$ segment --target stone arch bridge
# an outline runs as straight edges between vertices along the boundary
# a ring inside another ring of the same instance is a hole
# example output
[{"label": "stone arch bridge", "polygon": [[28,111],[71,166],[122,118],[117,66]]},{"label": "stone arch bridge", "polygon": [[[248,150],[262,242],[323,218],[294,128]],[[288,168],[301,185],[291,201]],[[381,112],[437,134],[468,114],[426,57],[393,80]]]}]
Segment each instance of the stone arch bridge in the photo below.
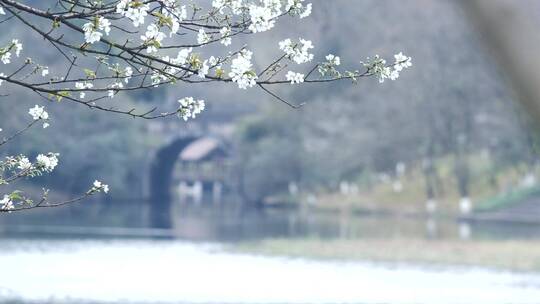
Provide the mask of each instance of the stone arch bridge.
[{"label": "stone arch bridge", "polygon": [[[214,185],[213,189],[215,195],[218,188],[221,193],[221,187],[227,180],[228,170],[224,164],[230,158],[231,149],[225,137],[208,133],[194,132],[190,134],[183,134],[169,137],[158,149],[151,153],[146,176],[146,186],[144,191],[150,205],[149,211],[150,223],[153,227],[162,228],[171,228],[171,216],[172,204],[174,196],[172,189],[174,189],[173,182],[186,182],[194,183],[202,188],[202,183]],[[219,168],[210,172],[206,170],[199,170],[201,164],[211,163],[213,168]]]}]

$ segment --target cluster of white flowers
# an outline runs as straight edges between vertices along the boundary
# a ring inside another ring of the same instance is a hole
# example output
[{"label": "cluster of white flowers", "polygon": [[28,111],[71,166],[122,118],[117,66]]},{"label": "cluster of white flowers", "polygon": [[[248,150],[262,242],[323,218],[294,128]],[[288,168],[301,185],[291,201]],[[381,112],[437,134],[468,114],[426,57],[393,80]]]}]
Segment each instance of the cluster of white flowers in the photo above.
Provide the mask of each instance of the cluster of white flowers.
[{"label": "cluster of white flowers", "polygon": [[178,100],[180,106],[178,110],[178,116],[186,121],[191,118],[193,119],[205,109],[205,104],[204,100],[194,100],[194,98],[190,97],[186,97]]},{"label": "cluster of white flowers", "polygon": [[206,44],[210,42],[211,41],[211,37],[207,34],[203,28],[200,28],[198,32],[197,39],[198,44]]},{"label": "cluster of white flowers", "polygon": [[[137,27],[145,23],[145,19],[149,12],[155,12],[151,8],[149,4],[138,0],[121,0],[116,7],[116,13],[120,14],[132,21],[134,26]],[[178,32],[180,26],[180,22],[187,18],[187,12],[186,5],[180,5],[174,0],[161,0],[160,2],[161,14],[167,19],[162,22],[170,27],[170,36]]]},{"label": "cluster of white flowers", "polygon": [[204,79],[209,72],[210,67],[209,64],[209,60],[205,60],[200,66],[198,71],[198,75],[199,77]]},{"label": "cluster of white flowers", "polygon": [[206,76],[209,72],[210,68],[216,68],[220,69],[221,67],[219,59],[213,56],[212,56],[208,59],[203,61],[202,64],[199,64],[198,75],[201,78],[205,78]]},{"label": "cluster of white flowers", "polygon": [[160,31],[159,27],[155,24],[150,24],[147,28],[145,35],[142,35],[141,38],[144,42],[147,47],[146,51],[148,52],[146,53],[153,53],[157,52],[161,45],[162,40],[166,37],[166,35]]},{"label": "cluster of white flowers", "polygon": [[[288,13],[292,15],[297,15],[301,18],[304,18],[310,15],[312,11],[312,7],[311,3],[304,5],[305,0],[256,0],[252,1],[240,0],[213,0],[212,4],[213,8],[217,9],[222,15],[226,9],[230,10],[235,15],[239,15],[248,14],[250,22],[248,29],[255,33],[267,31],[273,28],[278,17],[284,13]],[[283,2],[285,2],[284,11],[283,8]]]},{"label": "cluster of white flowers", "polygon": [[232,60],[231,65],[231,70],[228,77],[231,77],[232,81],[237,83],[240,89],[246,89],[255,85],[258,77],[256,73],[252,69],[252,65],[251,60],[253,53],[250,51],[245,49],[240,52],[236,58]]},{"label": "cluster of white flowers", "polygon": [[153,86],[156,87],[157,87],[163,82],[167,81],[169,78],[164,74],[158,71],[153,71],[150,78]]},{"label": "cluster of white flowers", "polygon": [[47,155],[41,154],[39,154],[36,158],[36,167],[44,172],[52,172],[54,169],[58,164],[58,158],[59,154],[57,153],[48,153]]},{"label": "cluster of white flowers", "polygon": [[5,161],[0,161],[0,165],[4,169],[6,168],[10,170],[16,168],[21,171],[15,174],[20,177],[33,177],[41,175],[47,172],[49,173],[53,171],[58,164],[58,158],[59,154],[50,152],[46,154],[39,154],[35,160],[33,164],[26,155],[11,156],[7,156]]},{"label": "cluster of white flowers", "polygon": [[[124,82],[128,84],[133,74],[133,67],[129,66],[122,68],[119,63],[109,64],[108,68],[113,74],[117,79],[113,80],[116,82],[119,82],[119,79],[123,78]],[[86,74],[88,78],[94,78],[95,74],[92,73],[94,72],[90,72]],[[79,85],[81,88],[86,89],[86,84],[83,88],[83,85]],[[88,89],[92,88],[92,86],[89,86]],[[88,81],[85,82],[88,83]]]},{"label": "cluster of white flowers", "polygon": [[0,60],[1,60],[3,64],[9,64],[11,61],[11,52],[7,51],[1,54],[3,55],[0,56]]},{"label": "cluster of white flowers", "polygon": [[28,170],[32,168],[32,164],[29,160],[28,158],[23,156],[18,161],[17,165],[18,169],[19,169],[23,171]]},{"label": "cluster of white flowers", "polygon": [[[156,87],[161,83],[170,79],[167,75],[172,75],[178,72],[179,68],[175,67],[176,66],[182,66],[188,63],[194,65],[196,69],[200,69],[201,65],[199,57],[195,56],[191,56],[192,48],[186,48],[179,51],[176,58],[172,58],[168,56],[165,56],[161,58],[164,61],[169,63],[174,66],[167,66],[164,71],[166,73],[162,73],[159,71],[153,71],[151,78],[152,85]],[[204,70],[198,74],[200,75]]]},{"label": "cluster of white flowers", "polygon": [[101,192],[108,193],[109,191],[109,186],[100,181],[96,180],[93,183],[92,187],[90,190],[90,192]]},{"label": "cluster of white flowers", "polygon": [[395,61],[393,65],[389,66],[386,65],[386,60],[382,59],[377,54],[373,60],[366,63],[362,62],[363,64],[368,70],[371,73],[378,76],[380,83],[384,83],[385,79],[395,80],[399,78],[401,71],[407,68],[412,66],[412,61],[411,57],[406,56],[401,52],[398,54],[394,55]]},{"label": "cluster of white flowers", "polygon": [[20,53],[23,48],[22,44],[16,39],[13,39],[12,42],[12,46],[15,50],[16,56],[19,57],[20,55]]},{"label": "cluster of white flowers", "polygon": [[34,107],[29,109],[28,114],[31,115],[34,120],[45,120],[45,122],[43,124],[43,128],[47,128],[49,125],[50,124],[46,121],[49,119],[49,115],[48,114],[42,106],[35,105]]},{"label": "cluster of white flowers", "polygon": [[180,23],[187,18],[187,12],[186,5],[179,5],[176,0],[162,0],[162,3],[165,4],[165,8],[163,12],[164,16],[170,19],[170,36],[171,36],[178,32],[180,27]]},{"label": "cluster of white flowers", "polygon": [[108,86],[111,88],[108,91],[108,97],[110,98],[114,98],[115,94],[118,90],[123,88],[124,86],[122,82],[117,81]]},{"label": "cluster of white flowers", "polygon": [[[89,89],[93,88],[93,84],[90,82],[86,81],[84,82],[76,82],[75,85],[76,89],[82,90]],[[86,92],[82,91],[79,93],[79,97],[82,99],[84,99],[86,94]]]},{"label": "cluster of white flowers", "polygon": [[124,73],[124,78],[125,76],[124,80],[126,84],[130,82],[129,81],[131,78],[133,74],[133,69],[129,66],[125,68]]},{"label": "cluster of white flowers", "polygon": [[287,0],[286,8],[285,6],[286,11],[290,11],[290,13],[294,15],[298,15],[301,19],[305,18],[311,15],[312,11],[312,3],[307,3],[309,4],[304,5],[305,0]]},{"label": "cluster of white flowers", "polygon": [[273,28],[275,25],[276,18],[282,13],[281,9],[282,5],[281,0],[263,0],[261,5],[249,4],[249,11],[251,23],[249,26],[249,30],[250,30],[254,33],[267,31]]},{"label": "cluster of white flowers", "polygon": [[334,76],[338,76],[341,74],[337,70],[336,68],[341,65],[341,61],[340,57],[333,54],[329,54],[324,58],[326,58],[326,62],[324,62],[318,65],[318,69],[319,73],[323,76],[330,74]]},{"label": "cluster of white flowers", "polygon": [[399,54],[394,55],[395,61],[394,68],[397,72],[401,72],[404,69],[408,68],[412,66],[412,58],[404,55],[402,52],[398,53]]},{"label": "cluster of white flowers", "polygon": [[300,73],[292,72],[294,71],[289,71],[286,75],[286,79],[292,83],[290,84],[296,84],[304,82],[305,75]]},{"label": "cluster of white flowers", "polygon": [[329,54],[325,57],[328,63],[334,66],[339,66],[341,63],[340,57],[332,54]]},{"label": "cluster of white flowers", "polygon": [[3,199],[1,200],[0,201],[0,208],[1,210],[10,211],[15,209],[15,208],[12,201],[11,200],[8,195],[4,195]]},{"label": "cluster of white flowers", "polygon": [[231,33],[231,28],[229,27],[224,27],[220,29],[221,38],[220,43],[224,45],[224,46],[228,46],[232,44],[232,38],[230,37]]},{"label": "cluster of white flowers", "polygon": [[104,31],[106,35],[109,35],[111,22],[109,20],[101,16],[96,16],[92,22],[84,23],[83,28],[86,43],[92,44],[101,40],[103,33],[99,31]]},{"label": "cluster of white flowers", "polygon": [[213,0],[212,4],[213,8],[218,9],[220,13],[224,14],[225,8],[229,8],[233,14],[241,14],[243,9],[245,9],[245,7],[244,0]]},{"label": "cluster of white flowers", "polygon": [[314,55],[308,52],[311,49],[313,49],[313,45],[311,41],[300,38],[298,43],[294,43],[291,39],[286,39],[280,42],[279,43],[279,47],[286,55],[290,60],[292,60],[298,64],[307,63],[313,60]]},{"label": "cluster of white flowers", "polygon": [[134,26],[137,27],[145,23],[145,18],[148,14],[150,7],[148,4],[144,4],[142,1],[122,0],[116,5],[116,12],[126,17],[132,21]]},{"label": "cluster of white flowers", "polygon": [[[35,163],[32,163],[25,155],[11,156],[7,156],[4,161],[0,161],[0,167],[4,170],[8,170],[13,171],[14,178],[34,177],[42,175],[44,173],[50,173],[58,166],[58,153],[48,153],[46,154],[39,154],[36,158]],[[32,208],[38,206],[24,196],[21,191],[14,191],[10,194],[3,195],[2,199],[0,199],[0,211],[6,212],[10,212],[17,209],[20,206],[26,208]],[[108,185],[96,180],[89,191],[87,191],[85,195],[92,195],[99,192],[108,193],[110,189]],[[40,204],[46,201],[48,190],[44,190]],[[1,183],[8,184],[14,180],[14,179],[7,181],[3,180]],[[16,167],[19,171],[14,173]]]},{"label": "cluster of white flowers", "polygon": [[[43,172],[52,172],[58,163],[58,158],[59,154],[55,153],[49,153],[45,155],[40,153],[36,158],[35,167],[34,166],[27,157],[22,155],[17,158],[16,162],[17,168],[22,171],[30,171],[35,168],[36,169]],[[30,172],[32,177],[35,173]]]},{"label": "cluster of white flowers", "polygon": [[185,48],[187,49],[183,49],[178,52],[176,59],[172,60],[170,61],[175,64],[182,65],[186,64],[189,57],[192,51],[192,48]]},{"label": "cluster of white flowers", "polygon": [[[281,40],[278,45],[283,55],[260,73],[253,67],[253,53],[244,47],[240,50],[227,50],[229,54],[220,57],[194,52],[192,48],[179,49],[180,45],[197,47],[219,41],[224,46],[231,46],[234,35],[243,34],[248,30],[254,33],[264,32],[273,28],[280,17],[286,14],[304,19],[312,13],[312,4],[305,0],[211,0],[212,9],[204,13],[205,5],[199,6],[185,1],[173,0],[146,1],[142,0],[115,0],[112,8],[105,11],[96,8],[103,6],[102,0],[88,1],[98,10],[82,18],[85,43],[81,49],[91,50],[96,47],[89,45],[104,39],[104,35],[109,35],[113,22],[119,29],[126,25],[138,29],[121,31],[128,37],[120,38],[122,43],[111,41],[110,51],[116,49],[133,54],[125,68],[118,63],[111,63],[108,55],[95,57],[100,64],[107,66],[111,73],[106,75],[99,69],[83,69],[86,79],[64,79],[60,77],[51,77],[48,85],[52,86],[63,81],[73,81],[75,88],[66,88],[57,95],[58,99],[65,97],[84,99],[92,92],[102,92],[112,98],[121,90],[142,88],[181,81],[205,82],[196,78],[234,82],[241,90],[255,86],[260,76],[267,82],[287,83],[283,80],[272,80],[277,74],[293,85],[310,81],[305,79],[316,69],[325,80],[355,79],[361,74],[358,70],[350,71],[338,69],[341,64],[341,58],[332,54],[326,55],[326,61],[318,62],[310,73],[306,75],[284,67],[291,63],[302,64],[314,61],[312,41],[303,38]],[[378,56],[364,64],[370,75],[377,76],[380,82],[397,79],[401,71],[411,66],[411,58],[400,53],[395,55],[395,63],[389,64]],[[13,55],[19,56],[23,46],[14,39],[6,48],[0,48],[0,61],[9,64]],[[164,44],[173,34],[183,35],[190,32],[189,39],[196,40],[197,44],[189,41]],[[47,114],[42,107],[35,106],[29,113],[36,119],[47,119]],[[198,113],[186,105],[182,118],[193,118]],[[50,73],[47,67],[36,65],[35,73],[40,73],[44,77]],[[139,87],[128,86],[131,76],[142,79]],[[175,58],[172,52],[175,48],[179,52]],[[8,80],[3,73],[0,82]],[[190,99],[182,99],[189,104]],[[30,58],[26,63],[33,63]],[[148,55],[141,54],[145,50]],[[179,33],[180,26],[183,32]]]},{"label": "cluster of white flowers", "polygon": [[12,55],[11,51],[14,50],[17,57],[19,57],[21,52],[23,48],[22,43],[20,43],[17,39],[13,39],[10,44],[6,47],[2,48],[0,48],[0,60],[3,64],[7,64],[11,63],[11,55]]},{"label": "cluster of white flowers", "polygon": [[210,56],[210,57],[207,61],[210,66],[213,67],[218,67],[219,69],[220,60],[219,58],[212,56]]}]

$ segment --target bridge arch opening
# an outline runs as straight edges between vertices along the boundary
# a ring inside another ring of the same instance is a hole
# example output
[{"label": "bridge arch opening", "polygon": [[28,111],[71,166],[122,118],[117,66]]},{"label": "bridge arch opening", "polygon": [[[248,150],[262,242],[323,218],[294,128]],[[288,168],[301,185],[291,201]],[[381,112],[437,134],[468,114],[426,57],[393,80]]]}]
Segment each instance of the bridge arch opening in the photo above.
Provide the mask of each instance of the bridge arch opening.
[{"label": "bridge arch opening", "polygon": [[151,226],[158,228],[171,228],[173,225],[171,216],[173,196],[171,190],[177,162],[191,162],[196,163],[211,160],[216,157],[222,157],[227,153],[225,147],[222,142],[214,138],[208,137],[193,136],[180,138],[174,140],[157,151],[150,165],[149,180],[149,186],[150,208],[149,213]]}]

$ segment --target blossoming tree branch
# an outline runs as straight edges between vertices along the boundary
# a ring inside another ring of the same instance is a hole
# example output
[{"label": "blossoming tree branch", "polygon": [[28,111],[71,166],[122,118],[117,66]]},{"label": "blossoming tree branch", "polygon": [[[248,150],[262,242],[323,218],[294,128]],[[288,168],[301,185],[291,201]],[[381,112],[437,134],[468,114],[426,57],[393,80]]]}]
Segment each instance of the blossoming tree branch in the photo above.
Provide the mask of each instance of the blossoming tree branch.
[{"label": "blossoming tree branch", "polygon": [[[2,93],[2,89],[11,86],[21,87],[35,93],[44,102],[71,102],[93,109],[146,119],[154,119],[176,115],[183,120],[193,119],[205,109],[205,100],[191,96],[178,96],[177,108],[162,110],[155,107],[149,109],[123,108],[108,101],[122,92],[149,89],[165,85],[189,85],[197,83],[228,83],[242,90],[256,89],[294,108],[303,105],[281,97],[276,93],[275,86],[304,85],[347,80],[355,82],[361,77],[377,77],[381,83],[388,79],[396,80],[402,70],[411,66],[411,58],[399,53],[390,61],[374,56],[358,64],[358,70],[341,70],[341,58],[333,53],[317,60],[312,53],[313,43],[308,39],[284,37],[275,47],[280,53],[276,58],[269,58],[264,68],[256,70],[252,62],[255,55],[248,45],[236,45],[235,40],[242,35],[254,35],[271,30],[283,18],[303,19],[311,15],[312,4],[302,0],[94,0],[43,0],[36,6],[13,0],[0,0],[0,27],[5,28],[11,23],[26,27],[35,37],[46,41],[66,62],[61,70],[51,70],[42,59],[25,57],[22,44],[15,36],[0,42],[0,95],[10,97]],[[25,155],[11,156],[0,162],[0,185],[8,185],[22,178],[27,178],[51,172],[58,162],[58,153],[40,154],[33,163]],[[0,202],[0,211],[12,211],[67,204],[97,193],[108,191],[108,186],[96,180],[86,193],[72,201],[55,203],[47,202],[47,189],[40,200],[34,201],[25,197],[20,190],[6,194]],[[31,118],[28,127],[0,141],[2,145],[41,122],[44,128],[48,126],[50,119],[44,107],[37,105],[29,111]],[[215,54],[203,56],[202,50],[209,45],[219,45]]]}]

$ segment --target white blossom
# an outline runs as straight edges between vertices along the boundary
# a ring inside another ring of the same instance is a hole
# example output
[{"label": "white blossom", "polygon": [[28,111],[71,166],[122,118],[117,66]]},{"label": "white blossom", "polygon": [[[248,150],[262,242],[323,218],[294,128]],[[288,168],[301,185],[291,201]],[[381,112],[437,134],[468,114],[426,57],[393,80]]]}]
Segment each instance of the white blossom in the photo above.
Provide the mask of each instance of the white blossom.
[{"label": "white blossom", "polygon": [[11,211],[9,210],[14,210],[15,208],[12,201],[10,199],[8,195],[4,195],[3,199],[1,200],[0,201],[0,209],[2,210]]},{"label": "white blossom", "polygon": [[15,53],[18,58],[20,55],[20,53],[23,48],[22,44],[16,39],[13,39],[12,41],[12,45],[15,50]]},{"label": "white blossom", "polygon": [[4,48],[0,48],[0,60],[1,60],[3,64],[7,64],[11,63],[11,58],[12,54],[11,51],[14,50],[17,57],[19,57],[21,52],[23,48],[22,44],[16,39],[13,39],[10,44],[6,47]]},{"label": "white blossom", "polygon": [[103,30],[107,36],[108,35],[109,35],[110,30],[110,26],[111,24],[109,20],[105,18],[100,16],[99,18],[98,16],[98,26],[99,30]]},{"label": "white blossom", "polygon": [[44,77],[48,75],[49,73],[49,68],[45,66],[45,67],[42,68],[41,73],[42,77]]},{"label": "white blossom", "polygon": [[[75,85],[76,89],[82,90],[86,89],[90,89],[93,88],[93,84],[90,82],[84,81],[86,82],[76,82]],[[81,91],[79,97],[84,100],[86,93],[87,92]]]},{"label": "white blossom", "polygon": [[11,61],[11,53],[9,52],[5,52],[5,53],[1,55],[0,60],[1,60],[3,64],[9,64]]},{"label": "white blossom", "polygon": [[101,37],[103,34],[100,32],[92,30],[89,26],[85,26],[90,24],[91,23],[87,23],[83,28],[85,32],[85,41],[88,43],[92,44],[98,41],[100,41]]},{"label": "white blossom", "polygon": [[49,117],[48,113],[44,110],[44,107],[37,105],[36,105],[32,108],[30,108],[28,114],[30,114],[34,120],[41,120],[39,119],[47,120]]},{"label": "white blossom", "polygon": [[208,64],[212,67],[217,66],[219,63],[219,58],[212,56],[208,59]]},{"label": "white blossom", "polygon": [[220,29],[221,38],[220,43],[226,46],[227,46],[231,45],[232,41],[232,39],[229,35],[231,34],[231,29],[228,27],[224,27]]},{"label": "white blossom", "polygon": [[122,82],[118,81],[116,82],[115,82],[109,86],[110,90],[108,90],[108,97],[110,98],[114,98],[116,91],[123,88],[124,86]]},{"label": "white blossom", "polygon": [[287,0],[287,2],[285,6],[285,10],[289,12],[293,15],[298,15],[301,19],[307,17],[311,15],[312,9],[312,4],[310,3],[304,5],[305,0]]},{"label": "white blossom", "polygon": [[147,53],[153,53],[157,52],[158,48],[161,47],[161,42],[166,36],[165,34],[159,31],[159,27],[155,24],[150,24],[147,28],[145,35],[142,35],[141,38],[144,42],[147,47]]},{"label": "white blossom", "polygon": [[5,15],[6,14],[3,8],[3,7],[0,6],[0,15]]},{"label": "white blossom", "polygon": [[244,49],[240,52],[236,58],[232,60],[231,67],[231,71],[228,76],[232,78],[232,81],[237,83],[240,89],[246,89],[255,85],[257,77],[256,73],[252,69],[252,65],[251,60],[253,52]]},{"label": "white blossom", "polygon": [[289,71],[286,75],[286,79],[292,83],[290,84],[296,84],[304,82],[304,79],[305,75],[300,73],[292,72],[294,71]]},{"label": "white blossom", "polygon": [[411,66],[412,66],[411,58],[401,53],[394,55],[395,61],[393,65],[387,66],[386,61],[377,55],[375,57],[372,61],[368,59],[367,63],[361,62],[367,68],[369,73],[373,75],[378,76],[380,83],[384,83],[386,79],[394,80],[398,79],[402,70]]},{"label": "white blossom", "polygon": [[145,23],[145,17],[149,14],[147,13],[150,9],[150,6],[147,4],[143,4],[140,2],[136,2],[129,0],[121,0],[116,7],[116,12],[128,18],[132,21],[134,26],[137,27]]},{"label": "white blossom", "polygon": [[401,72],[402,70],[412,66],[412,58],[404,55],[402,52],[398,53],[399,54],[394,55],[395,59],[395,63],[394,68],[397,72]]},{"label": "white blossom", "polygon": [[379,82],[382,83],[387,79],[394,80],[398,79],[401,71],[407,68],[412,66],[412,59],[404,55],[401,51],[399,54],[394,55],[395,61],[392,66],[386,66],[386,61],[376,56],[374,60],[370,63],[364,65],[368,67],[369,70],[379,77]]},{"label": "white blossom", "polygon": [[109,187],[108,185],[101,182],[101,181],[96,180],[93,182],[93,186],[90,191],[93,192],[98,192],[103,191],[104,193],[108,193],[109,191]]},{"label": "white blossom", "polygon": [[172,37],[176,33],[177,33],[180,27],[180,23],[187,18],[187,12],[186,5],[181,5],[177,4],[175,0],[162,0],[166,7],[163,12],[166,17],[170,18],[171,23],[169,36]]},{"label": "white blossom", "polygon": [[168,80],[168,77],[158,71],[154,71],[151,76],[151,80],[152,84],[154,87],[158,87],[161,82],[164,82]]},{"label": "white blossom", "polygon": [[58,158],[59,154],[57,153],[48,153],[47,155],[41,154],[39,154],[36,158],[36,166],[40,169],[45,172],[52,172],[54,169],[58,164]]},{"label": "white blossom", "polygon": [[21,157],[18,162],[18,169],[23,170],[23,171],[32,168],[32,164],[27,157]]},{"label": "white blossom", "polygon": [[275,18],[281,14],[281,0],[264,0],[262,6],[256,5],[253,4],[249,6],[249,11],[251,22],[248,28],[254,33],[267,31],[275,26]]},{"label": "white blossom", "polygon": [[125,68],[124,73],[125,78],[124,80],[126,84],[128,83],[131,78],[133,74],[133,72],[132,68],[128,66],[128,67]]},{"label": "white blossom", "polygon": [[291,39],[286,39],[280,42],[279,43],[279,48],[284,51],[287,57],[292,60],[298,64],[306,63],[313,60],[313,54],[310,54],[308,50],[313,49],[313,45],[311,41],[300,38],[298,43],[294,43]]},{"label": "white blossom", "polygon": [[209,60],[205,60],[202,64],[198,71],[198,76],[201,78],[205,78],[209,71]]},{"label": "white blossom", "polygon": [[335,66],[339,66],[341,63],[340,57],[332,54],[329,54],[325,57],[328,63]]},{"label": "white blossom", "polygon": [[93,22],[88,22],[83,25],[83,29],[85,36],[85,42],[92,44],[98,41],[100,41],[103,33],[99,31],[104,31],[106,35],[109,35],[111,22],[109,20],[101,16],[97,16]]},{"label": "white blossom", "polygon": [[198,32],[197,39],[198,44],[205,44],[211,41],[211,37],[206,33],[204,29],[200,28]]},{"label": "white blossom", "polygon": [[188,58],[189,58],[191,51],[192,53],[192,48],[187,48],[179,51],[177,56],[175,60],[172,63],[180,65],[182,65],[186,64]]},{"label": "white blossom", "polygon": [[399,71],[398,71],[394,69],[395,70],[391,70],[388,76],[389,79],[391,80],[395,80],[399,78]]},{"label": "white blossom", "polygon": [[178,100],[180,106],[178,110],[178,116],[186,121],[191,118],[193,119],[205,109],[205,104],[204,100],[196,100],[195,101],[193,97],[186,97]]},{"label": "white blossom", "polygon": [[287,4],[286,4],[285,8],[287,11],[295,9],[297,9],[301,8],[302,4],[301,2],[304,0],[287,0]]},{"label": "white blossom", "polygon": [[224,13],[225,8],[229,8],[233,14],[237,14],[235,15],[241,14],[243,9],[245,9],[245,0],[213,0],[212,5],[214,8],[218,9],[220,13]]},{"label": "white blossom", "polygon": [[307,17],[311,15],[312,11],[312,3],[310,3],[306,5],[304,10],[303,12],[299,14],[300,19],[306,18]]}]

